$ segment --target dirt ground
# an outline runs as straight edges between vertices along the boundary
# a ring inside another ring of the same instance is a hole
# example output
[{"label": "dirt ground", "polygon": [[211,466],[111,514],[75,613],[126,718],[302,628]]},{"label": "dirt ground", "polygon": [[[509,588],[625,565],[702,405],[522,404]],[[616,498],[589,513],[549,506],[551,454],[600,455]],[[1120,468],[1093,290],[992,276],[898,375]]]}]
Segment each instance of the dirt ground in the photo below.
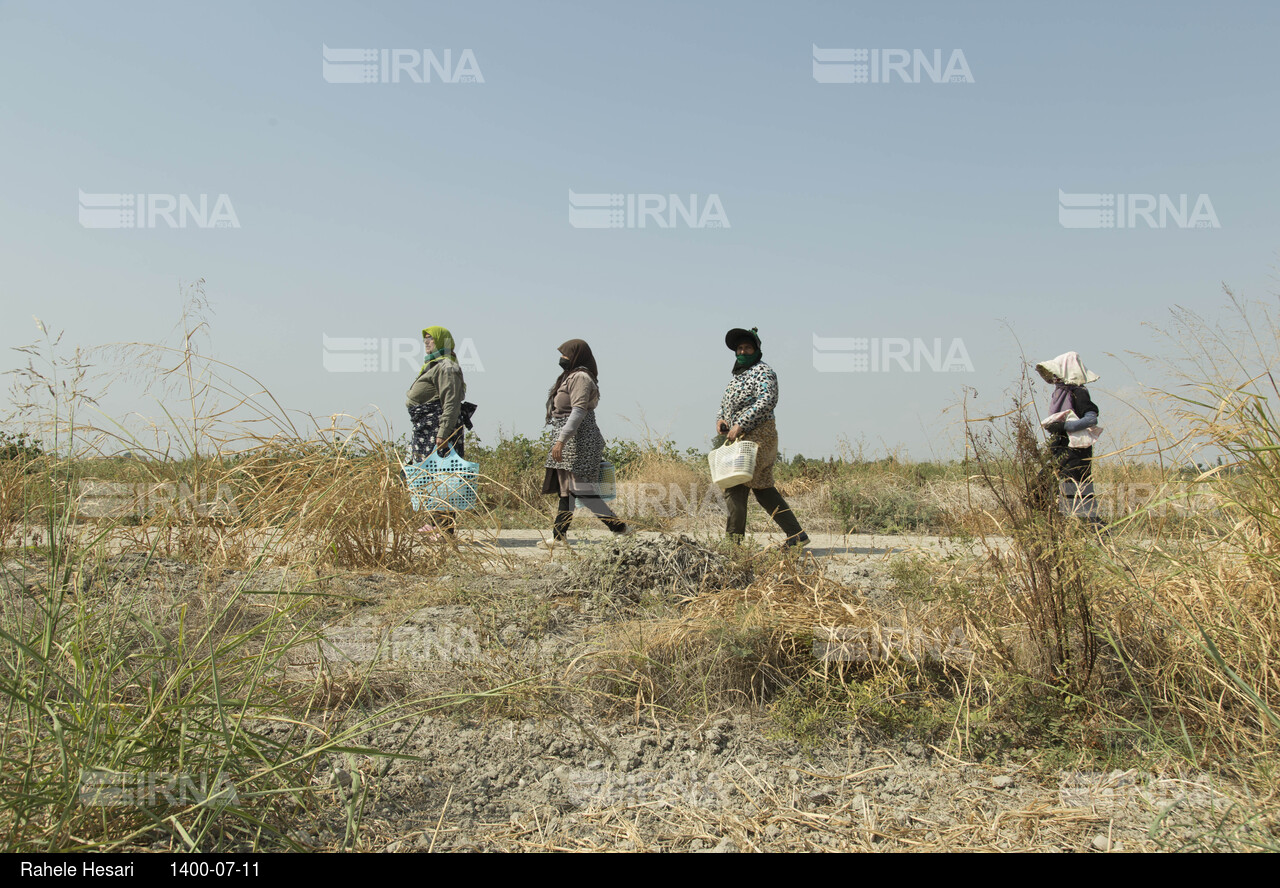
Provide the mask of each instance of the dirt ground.
[{"label": "dirt ground", "polygon": [[[316,850],[341,848],[354,810],[360,813],[355,849],[370,851],[614,850],[618,851],[993,850],[1137,851],[1194,845],[1207,823],[1230,806],[1233,792],[1205,774],[1047,770],[1031,759],[977,763],[934,746],[845,724],[817,743],[801,743],[779,727],[766,706],[751,703],[674,712],[634,704],[576,679],[615,626],[644,617],[647,598],[626,586],[647,568],[637,555],[619,575],[604,576],[600,566],[622,557],[601,534],[580,533],[575,551],[550,554],[534,546],[538,533],[513,531],[491,540],[466,543],[480,558],[459,558],[457,571],[428,578],[375,572],[340,572],[317,580],[270,569],[256,577],[258,587],[307,583],[344,601],[323,616],[323,641],[313,655],[298,655],[290,669],[303,682],[323,668],[360,685],[370,708],[397,699],[466,695],[463,702],[371,731],[359,741],[402,758],[341,754],[326,760],[316,787],[329,806],[315,820],[300,823],[292,838]],[[944,540],[818,538],[804,564],[867,598],[893,599],[888,561],[908,551],[945,548]],[[209,581],[210,573],[161,558],[129,575],[131,584],[159,595]],[[682,550],[666,535],[642,534],[631,544],[672,559],[672,570],[692,577],[711,563],[695,544]],[[214,583],[228,588],[243,577],[237,570],[214,573]],[[125,575],[142,556],[114,555]],[[672,586],[665,607],[678,609],[680,590]]]},{"label": "dirt ground", "polygon": [[[335,787],[355,768],[364,770],[369,793],[362,847],[385,850],[607,850],[694,851],[950,849],[1149,850],[1192,842],[1206,819],[1231,804],[1206,774],[1047,772],[1030,763],[977,764],[911,740],[876,738],[853,725],[813,747],[788,738],[762,707],[742,706],[680,718],[628,706],[602,706],[585,695],[565,694],[529,713],[459,711],[397,725],[369,742],[417,757],[393,762],[355,758],[333,762]],[[414,689],[438,693],[479,688],[485,676],[543,676],[556,681],[596,645],[603,625],[635,615],[603,601],[588,587],[607,583],[574,567],[585,559],[598,571],[599,552],[611,543],[594,535],[570,553],[546,554],[514,533],[500,542],[521,554],[518,563],[482,578],[448,576],[428,581],[372,576],[357,579],[379,603],[357,609],[333,624],[326,634],[334,657],[412,675]],[[895,553],[944,547],[938,539],[824,539],[817,540],[811,565],[873,598],[892,597],[894,585],[885,568]],[[318,847],[330,845],[340,833],[335,822],[306,836]],[[1166,827],[1157,843],[1150,828],[1158,817]]]}]

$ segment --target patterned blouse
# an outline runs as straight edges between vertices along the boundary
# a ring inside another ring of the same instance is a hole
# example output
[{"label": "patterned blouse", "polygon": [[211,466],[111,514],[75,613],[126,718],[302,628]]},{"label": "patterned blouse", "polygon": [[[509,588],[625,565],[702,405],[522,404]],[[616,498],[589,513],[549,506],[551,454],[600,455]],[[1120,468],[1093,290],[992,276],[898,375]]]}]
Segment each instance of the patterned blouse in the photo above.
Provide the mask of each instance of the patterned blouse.
[{"label": "patterned blouse", "polygon": [[727,421],[731,425],[739,425],[743,432],[750,432],[762,423],[773,418],[774,410],[778,401],[779,389],[776,374],[768,364],[760,361],[743,373],[732,378],[723,394],[718,419]]}]

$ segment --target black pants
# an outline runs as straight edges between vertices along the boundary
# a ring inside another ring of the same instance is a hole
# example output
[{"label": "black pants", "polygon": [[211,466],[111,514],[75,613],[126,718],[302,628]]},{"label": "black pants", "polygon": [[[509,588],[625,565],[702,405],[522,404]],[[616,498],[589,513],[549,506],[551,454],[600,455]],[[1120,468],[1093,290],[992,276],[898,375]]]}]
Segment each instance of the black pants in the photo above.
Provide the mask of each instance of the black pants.
[{"label": "black pants", "polygon": [[748,491],[754,493],[756,500],[774,520],[789,538],[796,537],[803,532],[800,523],[785,500],[775,487],[753,489],[743,484],[726,489],[724,493],[728,507],[726,531],[729,535],[740,537],[745,534],[748,502]]},{"label": "black pants", "polygon": [[[579,496],[578,499],[614,533],[622,533],[626,528],[626,523],[616,517],[608,505],[598,496]],[[558,504],[558,512],[553,529],[553,535],[555,539],[561,540],[565,539],[572,520],[574,508],[574,497],[560,497]]]}]

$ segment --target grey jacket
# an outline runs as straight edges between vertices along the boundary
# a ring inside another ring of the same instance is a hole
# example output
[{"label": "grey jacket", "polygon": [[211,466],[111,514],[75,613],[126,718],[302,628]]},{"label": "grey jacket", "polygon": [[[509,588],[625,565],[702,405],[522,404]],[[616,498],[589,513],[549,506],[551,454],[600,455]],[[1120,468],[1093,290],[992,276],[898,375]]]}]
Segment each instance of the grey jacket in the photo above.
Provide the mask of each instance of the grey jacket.
[{"label": "grey jacket", "polygon": [[432,363],[420,373],[406,394],[406,406],[410,407],[439,401],[442,410],[438,434],[445,439],[457,428],[460,415],[460,407],[467,388],[460,365],[446,358]]}]

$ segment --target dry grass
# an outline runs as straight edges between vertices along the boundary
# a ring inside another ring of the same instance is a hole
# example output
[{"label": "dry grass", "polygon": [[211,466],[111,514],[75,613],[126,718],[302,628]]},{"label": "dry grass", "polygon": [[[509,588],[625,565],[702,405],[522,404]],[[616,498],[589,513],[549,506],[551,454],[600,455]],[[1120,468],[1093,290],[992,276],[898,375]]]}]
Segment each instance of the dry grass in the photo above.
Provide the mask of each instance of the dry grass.
[{"label": "dry grass", "polygon": [[643,722],[658,723],[671,717],[703,719],[731,708],[764,706],[805,681],[844,683],[890,672],[900,678],[926,663],[942,669],[969,669],[974,653],[965,642],[965,631],[954,609],[936,601],[872,605],[861,590],[831,579],[812,560],[769,551],[745,554],[753,579],[748,583],[701,591],[677,599],[650,599],[644,613],[604,626],[593,641],[593,650],[574,664],[570,674],[606,702],[621,703]]},{"label": "dry grass", "polygon": [[[1280,787],[1280,656],[1280,440],[1274,408],[1280,397],[1266,357],[1256,366],[1202,360],[1197,394],[1179,394],[1180,420],[1199,440],[1179,439],[1228,458],[1194,480],[1212,490],[1219,509],[1176,520],[1141,507],[1105,546],[1062,520],[1048,502],[1037,436],[1018,407],[1008,437],[984,439],[969,465],[931,469],[891,461],[826,463],[780,471],[783,490],[844,530],[951,527],[988,543],[986,559],[929,564],[914,581],[903,572],[895,604],[873,604],[858,588],[835,581],[806,559],[744,550],[730,557],[751,581],[695,585],[678,596],[628,596],[596,632],[592,649],[571,664],[520,656],[501,637],[513,610],[547,608],[546,601],[471,600],[487,657],[452,674],[456,698],[479,717],[567,715],[583,700],[652,724],[675,718],[702,721],[732,708],[767,709],[786,718],[839,716],[892,730],[922,723],[951,756],[974,749],[984,720],[1053,721],[1053,739],[1073,755],[1102,754],[1085,738],[1096,723],[1125,734],[1136,755],[1172,756],[1236,773],[1268,805]],[[488,572],[501,553],[423,539],[388,444],[389,429],[373,420],[344,417],[305,423],[288,416],[256,383],[198,355],[189,329],[180,349],[161,350],[192,405],[178,452],[81,421],[81,358],[44,375],[29,367],[28,390],[51,389],[59,401],[43,412],[27,404],[27,427],[46,433],[50,452],[36,460],[0,460],[0,544],[23,547],[35,532],[51,566],[38,594],[57,596],[43,628],[31,613],[12,611],[17,635],[51,634],[62,619],[90,620],[74,599],[95,556],[132,549],[216,566],[372,570],[419,574]],[[927,839],[847,800],[809,811],[768,789],[743,785],[747,814],[674,807],[661,812],[658,844],[677,848],[730,836],[744,850],[759,846],[762,832],[773,826],[797,849],[829,844],[814,835],[838,837],[839,847],[1074,847],[1101,827],[1097,815],[1049,806],[991,811],[970,798],[957,800],[956,822]],[[423,689],[377,669],[340,671],[307,661],[300,672],[248,671],[241,679],[279,718],[337,719],[344,713],[401,701]],[[187,484],[196,494],[186,508],[135,508],[131,519],[75,523],[73,503],[81,480],[124,446],[150,457],[129,463],[130,483]],[[499,529],[514,516],[541,516],[541,457],[535,441],[502,441],[490,452],[481,509],[464,516],[466,526]],[[192,619],[203,642],[253,629],[275,641],[241,645],[244,661],[267,650],[278,660],[310,639],[306,615],[277,600],[263,621],[214,601],[210,620]],[[636,811],[623,807],[593,813],[587,835],[518,823],[500,837],[516,847],[581,847],[608,841],[654,842],[627,824]],[[705,492],[706,467],[652,445],[640,448],[619,477],[623,483]],[[38,734],[34,709],[23,734],[10,722],[4,741],[24,750],[49,787],[58,748]],[[1186,479],[1171,469],[1123,462],[1099,471],[1098,484],[1162,484]],[[92,642],[121,663],[144,641],[142,627],[125,639],[94,623]],[[644,526],[665,529],[707,521],[668,494],[665,513],[639,516]],[[170,668],[200,684],[220,664],[209,651],[189,649]],[[933,656],[903,638],[943,641],[959,628],[965,656]],[[94,674],[103,708],[137,705],[135,686],[121,690]],[[178,638],[169,621],[146,653],[160,661]],[[210,720],[226,711],[221,694],[198,696]],[[41,663],[76,659],[49,640]],[[235,509],[228,513],[210,493],[226,488]],[[456,590],[436,590],[431,601],[461,601]],[[78,755],[88,762],[94,754],[89,737]],[[1196,462],[1180,450],[1171,467]]]}]

